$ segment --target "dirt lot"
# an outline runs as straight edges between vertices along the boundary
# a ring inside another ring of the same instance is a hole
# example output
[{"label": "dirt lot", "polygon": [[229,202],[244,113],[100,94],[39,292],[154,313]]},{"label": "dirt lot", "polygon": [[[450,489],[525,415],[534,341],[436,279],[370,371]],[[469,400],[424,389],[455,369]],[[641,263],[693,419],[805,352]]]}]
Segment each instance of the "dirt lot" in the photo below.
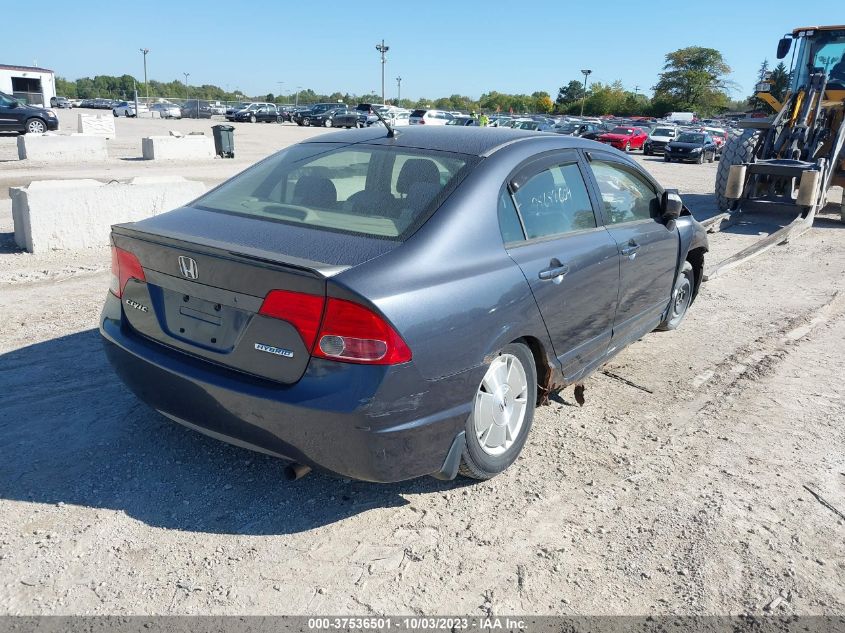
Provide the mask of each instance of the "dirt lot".
[{"label": "dirt lot", "polygon": [[[845,609],[845,432],[845,383],[841,380],[845,340],[845,226],[827,214],[808,234],[708,283],[680,331],[647,335],[587,382],[585,406],[577,407],[570,392],[538,412],[525,452],[511,470],[489,482],[420,480],[388,486],[344,481],[316,473],[292,484],[283,480],[279,461],[223,444],[177,426],[141,405],[115,378],[100,349],[95,323],[108,282],[107,249],[33,256],[14,249],[5,187],[44,177],[128,177],[141,173],[175,173],[214,184],[276,149],[320,131],[273,125],[238,125],[236,160],[163,165],[139,162],[141,133],[209,128],[209,122],[120,121],[108,164],[49,168],[10,161],[0,163],[0,384],[0,610],[13,614],[282,614],[347,613],[722,614],[763,613],[771,604],[776,613],[842,614]],[[698,217],[712,214],[715,165],[679,165],[641,159],[664,185],[678,187]],[[772,219],[753,219],[712,237],[710,265],[772,229]],[[0,160],[12,159],[13,137],[0,138]],[[63,128],[73,120],[62,111]]]}]

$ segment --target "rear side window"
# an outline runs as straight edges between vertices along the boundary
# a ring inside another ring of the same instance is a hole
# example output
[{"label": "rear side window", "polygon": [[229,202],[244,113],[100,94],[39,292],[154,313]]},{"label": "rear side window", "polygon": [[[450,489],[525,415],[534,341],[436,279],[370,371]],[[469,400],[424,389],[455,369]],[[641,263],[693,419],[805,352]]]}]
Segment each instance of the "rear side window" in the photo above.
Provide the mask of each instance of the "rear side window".
[{"label": "rear side window", "polygon": [[412,112],[410,116],[413,117],[422,117],[426,114],[426,110],[417,109]]},{"label": "rear side window", "polygon": [[500,195],[498,205],[498,218],[503,241],[506,244],[524,240],[525,236],[520,222],[516,208],[510,195],[507,189],[503,189]]},{"label": "rear side window", "polygon": [[404,240],[430,216],[479,159],[466,155],[410,149],[360,145],[346,146],[315,144],[296,145],[275,155],[222,185],[197,201],[196,206],[211,210],[305,225],[313,228],[352,233],[382,238]]},{"label": "rear side window", "polygon": [[584,180],[576,163],[569,163],[548,168],[536,174],[519,187],[513,196],[523,222],[527,239],[532,239],[597,227],[595,217]]}]

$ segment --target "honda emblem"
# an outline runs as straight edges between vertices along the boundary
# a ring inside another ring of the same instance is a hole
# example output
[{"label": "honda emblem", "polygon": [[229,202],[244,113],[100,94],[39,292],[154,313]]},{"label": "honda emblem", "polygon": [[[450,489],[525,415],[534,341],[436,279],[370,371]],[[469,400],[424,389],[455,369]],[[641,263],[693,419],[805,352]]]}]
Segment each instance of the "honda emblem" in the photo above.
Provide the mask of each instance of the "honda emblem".
[{"label": "honda emblem", "polygon": [[180,256],[178,259],[180,272],[185,278],[193,280],[198,278],[198,268],[197,263],[193,258],[186,256]]}]

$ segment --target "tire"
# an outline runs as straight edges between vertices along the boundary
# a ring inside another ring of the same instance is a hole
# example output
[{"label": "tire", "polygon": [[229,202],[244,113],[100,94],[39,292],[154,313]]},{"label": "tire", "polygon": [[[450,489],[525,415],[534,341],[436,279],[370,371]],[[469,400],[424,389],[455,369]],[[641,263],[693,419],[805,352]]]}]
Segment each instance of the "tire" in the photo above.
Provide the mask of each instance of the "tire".
[{"label": "tire", "polygon": [[311,125],[311,121],[310,118],[306,117],[302,119],[302,125],[308,127]]},{"label": "tire", "polygon": [[692,265],[689,261],[685,261],[674,284],[670,308],[666,318],[656,329],[663,331],[669,331],[677,329],[685,317],[688,310],[692,302],[692,297],[695,286],[695,277]]},{"label": "tire", "polygon": [[845,192],[843,192],[843,195],[840,210],[840,218],[841,222],[845,223]]},{"label": "tire", "polygon": [[652,155],[652,152],[649,150],[645,148],[645,145],[643,148],[643,154],[644,156],[648,156]]},{"label": "tire", "polygon": [[714,151],[707,160],[708,163],[713,163],[715,160],[715,151]]},{"label": "tire", "polygon": [[115,118],[119,117],[119,113],[118,115],[117,111],[113,110],[113,115]]},{"label": "tire", "polygon": [[724,195],[727,185],[728,174],[732,165],[747,163],[752,157],[754,148],[760,135],[758,130],[748,129],[739,134],[732,134],[722,149],[716,176],[715,192],[719,209],[723,211],[728,210],[730,201]]},{"label": "tire", "polygon": [[332,126],[332,120],[330,119],[326,119],[324,122],[324,127],[329,128],[333,127]]},{"label": "tire", "polygon": [[44,121],[38,118],[32,118],[27,120],[25,126],[25,133],[38,134],[42,134],[47,131],[47,127]]},{"label": "tire", "polygon": [[669,155],[668,154],[664,154],[664,161],[668,163],[672,162],[671,161],[671,159]]},{"label": "tire", "polygon": [[254,114],[250,116],[250,123],[256,123],[257,121],[257,120]]},{"label": "tire", "polygon": [[626,154],[627,153],[631,150],[631,147],[630,142],[626,142],[626,143],[623,150]]},{"label": "tire", "polygon": [[472,412],[466,421],[465,440],[459,473],[467,477],[480,480],[489,479],[507,469],[516,459],[524,446],[532,424],[537,397],[537,375],[533,356],[527,345],[517,342],[506,345],[491,362],[474,397]]},{"label": "tire", "polygon": [[705,153],[703,150],[696,160],[696,163],[700,165],[704,163],[705,161]]}]

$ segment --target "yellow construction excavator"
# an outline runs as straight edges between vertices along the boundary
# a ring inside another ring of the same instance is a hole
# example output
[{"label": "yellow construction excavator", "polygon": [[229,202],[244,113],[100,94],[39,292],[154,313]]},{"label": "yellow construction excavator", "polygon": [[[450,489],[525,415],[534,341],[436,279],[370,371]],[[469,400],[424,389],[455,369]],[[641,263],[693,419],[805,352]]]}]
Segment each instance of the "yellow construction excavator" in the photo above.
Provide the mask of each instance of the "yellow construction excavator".
[{"label": "yellow construction excavator", "polygon": [[[825,206],[829,190],[836,186],[845,186],[845,35],[845,25],[800,27],[780,39],[777,50],[777,59],[784,59],[791,53],[791,82],[782,104],[770,92],[770,86],[764,81],[757,85],[757,97],[771,106],[776,114],[768,119],[749,119],[738,122],[742,132],[730,138],[721,157],[715,188],[720,208],[733,214],[754,211],[785,211],[795,214],[795,219],[784,230],[783,241],[812,225],[815,214]],[[845,197],[843,197],[841,220],[845,221]]]}]

